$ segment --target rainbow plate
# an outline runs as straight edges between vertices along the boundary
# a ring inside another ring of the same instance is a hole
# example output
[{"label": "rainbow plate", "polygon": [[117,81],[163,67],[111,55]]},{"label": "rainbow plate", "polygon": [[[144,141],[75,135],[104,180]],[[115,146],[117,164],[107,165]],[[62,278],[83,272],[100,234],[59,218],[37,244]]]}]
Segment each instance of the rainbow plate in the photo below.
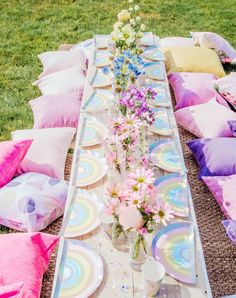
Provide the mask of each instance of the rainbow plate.
[{"label": "rainbow plate", "polygon": [[109,52],[105,50],[105,51],[98,50],[94,52],[94,61],[95,67],[99,68],[102,67],[107,66],[111,64],[111,60],[109,58],[110,54]]},{"label": "rainbow plate", "polygon": [[171,101],[168,95],[165,87],[159,86],[161,87],[157,87],[153,88],[156,92],[157,94],[154,100],[149,100],[149,104],[153,106],[162,107],[170,107],[171,105]]},{"label": "rainbow plate", "polygon": [[59,266],[59,272],[57,280],[53,297],[56,298],[82,298],[89,297],[99,286],[103,278],[103,263],[101,257],[95,253],[93,251],[91,247],[83,242],[78,240],[64,239],[63,247],[62,251],[62,255]]},{"label": "rainbow plate", "polygon": [[143,53],[143,57],[148,60],[153,61],[164,61],[165,59],[164,55],[160,49],[161,48],[155,47],[150,47]]},{"label": "rainbow plate", "polygon": [[189,215],[188,195],[187,180],[186,176],[178,173],[172,173],[160,177],[155,180],[154,184],[156,188],[158,194],[158,198],[166,202],[171,206],[173,210],[175,215],[181,217],[188,217]]},{"label": "rainbow plate", "polygon": [[142,46],[150,46],[155,45],[155,43],[154,36],[152,32],[146,32],[142,35],[144,36],[142,37],[140,42]]},{"label": "rainbow plate", "polygon": [[94,118],[90,118],[92,119],[87,119],[86,122],[83,137],[82,147],[93,146],[99,144],[104,140],[107,138],[108,132],[108,131],[105,125],[96,119]]},{"label": "rainbow plate", "polygon": [[195,254],[194,239],[194,233],[192,224],[187,222],[176,223],[170,224],[162,229],[156,233],[152,242],[152,252],[153,256],[156,260],[161,262],[165,268],[167,273],[171,276],[179,281],[189,284],[196,284]]},{"label": "rainbow plate", "polygon": [[95,194],[92,194],[88,192],[77,191],[75,195],[67,212],[68,216],[68,220],[65,228],[64,237],[77,237],[88,233],[97,228],[99,224],[99,220],[98,215],[103,206],[103,204],[99,202]]},{"label": "rainbow plate", "polygon": [[165,67],[163,62],[148,62],[144,64],[144,66],[145,76],[152,79],[157,80],[161,80],[161,81],[165,80]]},{"label": "rainbow plate", "polygon": [[151,161],[157,166],[163,170],[170,172],[178,172],[185,171],[179,152],[174,142],[169,140],[159,140],[155,142],[149,147],[150,157]]},{"label": "rainbow plate", "polygon": [[156,109],[152,109],[154,113],[155,117],[155,120],[153,124],[149,127],[149,131],[150,131],[159,135],[168,136],[172,135],[172,129],[171,129],[168,117],[167,111],[164,109],[160,109],[154,108]]},{"label": "rainbow plate", "polygon": [[92,184],[98,181],[104,177],[106,175],[107,171],[107,166],[104,159],[100,156],[97,154],[87,153],[81,153],[79,157],[79,161],[78,176],[76,184],[77,187],[84,187]]},{"label": "rainbow plate", "polygon": [[91,84],[93,88],[101,88],[110,86],[112,84],[112,80],[111,79],[108,75],[104,74],[102,70],[101,69],[97,69],[91,81]]},{"label": "rainbow plate", "polygon": [[90,113],[97,112],[104,110],[108,107],[108,103],[112,96],[111,92],[109,90],[105,90],[99,89],[93,92],[91,96],[87,99],[82,108],[85,111]]}]

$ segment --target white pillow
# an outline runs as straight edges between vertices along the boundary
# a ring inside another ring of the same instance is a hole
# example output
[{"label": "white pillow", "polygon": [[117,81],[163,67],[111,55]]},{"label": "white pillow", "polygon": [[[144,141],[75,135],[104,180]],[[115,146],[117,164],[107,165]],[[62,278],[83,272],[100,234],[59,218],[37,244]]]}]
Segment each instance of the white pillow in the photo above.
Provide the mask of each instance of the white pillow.
[{"label": "white pillow", "polygon": [[192,38],[178,37],[167,37],[160,39],[160,41],[161,47],[165,47],[180,46],[194,46],[194,44]]},{"label": "white pillow", "polygon": [[83,94],[85,75],[84,71],[79,68],[74,67],[68,69],[56,72],[43,77],[33,83],[33,86],[37,86],[40,90],[43,95],[54,94],[66,93],[75,92],[79,94]]},{"label": "white pillow", "polygon": [[236,104],[236,74],[235,72],[231,72],[230,74],[224,77],[217,80],[213,81],[215,89],[220,93],[222,97],[223,97],[229,102],[235,106]]},{"label": "white pillow", "polygon": [[235,49],[231,46],[229,42],[219,35],[213,32],[190,32],[190,33],[193,38],[194,44],[197,46],[205,47],[213,49],[217,52],[222,62],[223,63],[228,62],[234,64],[236,63],[236,53]]},{"label": "white pillow", "polygon": [[14,179],[2,188],[0,190],[0,224],[20,231],[29,232],[36,232],[42,230],[52,222],[63,214],[68,190],[68,183],[65,181],[53,178],[46,175],[35,173],[26,173]]},{"label": "white pillow", "polygon": [[20,130],[12,132],[12,140],[30,139],[34,139],[27,153],[21,163],[17,171],[18,175],[27,172],[35,172],[45,174],[51,177],[60,179],[64,179],[64,172],[65,164],[69,147],[74,136],[76,129],[67,127],[68,128],[52,128],[40,129]]},{"label": "white pillow", "polygon": [[55,51],[45,52],[39,55],[38,56],[43,66],[43,71],[39,77],[40,78],[55,72],[64,70],[69,68],[76,67],[80,69],[85,72],[86,70],[86,57],[82,49],[78,49],[77,51]]},{"label": "white pillow", "polygon": [[82,50],[86,58],[86,63],[88,66],[88,63],[92,62],[93,58],[93,39],[88,39],[76,45],[69,50],[72,51],[78,51]]}]

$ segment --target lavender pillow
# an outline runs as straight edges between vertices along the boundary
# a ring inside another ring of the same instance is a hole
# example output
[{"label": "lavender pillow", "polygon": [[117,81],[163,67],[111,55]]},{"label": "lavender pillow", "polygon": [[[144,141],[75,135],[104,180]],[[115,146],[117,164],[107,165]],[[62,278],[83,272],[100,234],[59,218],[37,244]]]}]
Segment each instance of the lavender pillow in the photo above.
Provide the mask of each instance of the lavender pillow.
[{"label": "lavender pillow", "polygon": [[230,127],[231,132],[234,137],[236,137],[236,121],[228,121],[228,123]]},{"label": "lavender pillow", "polygon": [[187,143],[195,158],[200,168],[199,179],[203,176],[227,176],[231,175],[236,174],[236,138],[214,138],[212,139],[201,139],[193,140]]},{"label": "lavender pillow", "polygon": [[227,235],[236,246],[236,221],[234,220],[226,220],[222,221],[222,223],[223,225],[226,230]]},{"label": "lavender pillow", "polygon": [[202,104],[207,102],[213,98],[216,98],[218,102],[228,107],[225,101],[215,89],[213,85],[213,81],[215,81],[215,75],[208,73],[196,73],[180,72],[176,72],[168,75],[169,82],[172,86],[177,104],[176,106],[176,110],[186,107],[196,105]]}]

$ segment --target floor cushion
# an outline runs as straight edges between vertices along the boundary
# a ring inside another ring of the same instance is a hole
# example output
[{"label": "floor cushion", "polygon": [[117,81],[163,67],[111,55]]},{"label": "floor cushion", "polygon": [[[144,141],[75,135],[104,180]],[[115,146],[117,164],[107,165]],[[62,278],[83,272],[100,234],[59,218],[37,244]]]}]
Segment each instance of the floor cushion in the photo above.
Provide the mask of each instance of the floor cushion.
[{"label": "floor cushion", "polygon": [[[222,223],[226,231],[227,235],[236,246],[236,220],[223,220]],[[233,296],[227,296],[232,298],[236,295],[231,295]]]},{"label": "floor cushion", "polygon": [[228,121],[228,123],[229,125],[233,136],[236,137],[236,121]]},{"label": "floor cushion", "polygon": [[194,46],[194,42],[193,42],[192,38],[180,37],[167,37],[165,38],[161,38],[160,41],[161,47],[178,46],[189,46],[193,47]]},{"label": "floor cushion", "polygon": [[23,285],[24,285],[21,281],[20,283],[16,283],[9,285],[4,286],[0,286],[0,298],[22,298],[23,292]]},{"label": "floor cushion", "polygon": [[37,129],[43,128],[64,127],[77,127],[78,122],[80,113],[81,99],[81,95],[76,93],[65,93],[67,94],[49,95],[44,95],[36,99],[30,101],[29,103],[33,112],[34,116],[34,128]]},{"label": "floor cushion", "polygon": [[202,176],[227,176],[231,175],[236,174],[236,138],[216,138],[208,139],[199,139],[193,140],[187,143],[195,158],[200,168],[199,177],[201,180]]},{"label": "floor cushion", "polygon": [[42,174],[30,172],[21,175],[15,178],[1,189],[0,190],[0,224],[16,230],[27,232],[37,232],[47,227],[52,222],[64,213],[64,209],[68,190],[68,183],[65,181],[49,177],[49,176]]},{"label": "floor cushion", "polygon": [[67,93],[74,92],[78,93],[83,94],[85,75],[83,71],[79,68],[73,67],[74,68],[70,68],[50,74],[41,78],[33,83],[33,86],[37,86],[40,90],[43,95],[54,94]]},{"label": "floor cushion", "polygon": [[174,93],[177,104],[175,108],[178,109],[189,106],[196,105],[207,102],[213,98],[213,97],[217,98],[218,102],[226,106],[228,106],[224,99],[216,91],[213,85],[213,81],[217,79],[214,74],[208,73],[197,73],[179,72],[169,74],[168,78],[172,88],[173,88]]},{"label": "floor cushion", "polygon": [[222,62],[225,63],[227,62],[235,64],[236,62],[236,51],[230,44],[230,43],[221,36],[213,32],[192,32],[190,33],[193,39],[195,45],[208,48],[213,49],[217,52]]},{"label": "floor cushion", "polygon": [[175,116],[177,123],[193,134],[198,137],[204,138],[225,137],[229,137],[233,136],[230,126],[228,122],[230,120],[236,121],[236,113],[220,104],[214,99],[213,99],[208,102],[198,105],[187,107],[176,111]]},{"label": "floor cushion", "polygon": [[50,257],[59,239],[59,236],[40,233],[12,233],[8,234],[4,234],[0,235],[0,255],[2,256],[0,259],[0,286],[4,286],[16,283],[23,283],[23,293],[21,298],[39,298],[40,294],[43,276],[47,269]]},{"label": "floor cushion", "polygon": [[39,55],[38,56],[43,66],[43,71],[40,75],[39,78],[50,74],[55,72],[64,70],[69,68],[76,67],[80,69],[85,72],[86,72],[86,58],[81,48],[80,50],[74,51],[55,51],[45,52]]},{"label": "floor cushion", "polygon": [[236,105],[236,74],[235,72],[231,72],[230,75],[229,75],[225,77],[214,81],[213,83],[215,88],[219,93],[223,97],[229,102],[234,105]]},{"label": "floor cushion", "polygon": [[221,77],[225,76],[224,70],[218,56],[215,51],[207,48],[199,47],[192,47],[175,46],[171,47],[166,47],[162,48],[164,52],[166,59],[165,61],[168,74],[175,72],[194,72],[201,73],[199,72],[208,73],[213,73],[216,77]]},{"label": "floor cushion", "polygon": [[17,173],[20,174],[27,172],[35,172],[45,174],[51,177],[60,179],[64,179],[64,171],[67,154],[72,140],[76,131],[75,128],[71,128],[58,128],[38,129],[20,130],[12,132],[12,136],[13,140],[19,140],[27,138],[33,139],[32,144],[28,151],[17,170]]},{"label": "floor cushion", "polygon": [[202,177],[203,180],[218,203],[221,209],[227,218],[236,220],[236,199],[235,195],[236,191],[236,175],[229,175],[231,176],[226,176],[206,177]]},{"label": "floor cushion", "polygon": [[88,64],[93,61],[93,50],[94,48],[93,39],[88,39],[84,41],[77,44],[70,49],[70,51],[75,51],[80,50],[78,51],[82,50],[86,58],[86,64],[88,68]]},{"label": "floor cushion", "polygon": [[18,167],[25,156],[32,142],[32,140],[22,140],[18,141],[6,141],[0,142],[0,188],[4,186],[6,184],[12,179],[16,172]]}]

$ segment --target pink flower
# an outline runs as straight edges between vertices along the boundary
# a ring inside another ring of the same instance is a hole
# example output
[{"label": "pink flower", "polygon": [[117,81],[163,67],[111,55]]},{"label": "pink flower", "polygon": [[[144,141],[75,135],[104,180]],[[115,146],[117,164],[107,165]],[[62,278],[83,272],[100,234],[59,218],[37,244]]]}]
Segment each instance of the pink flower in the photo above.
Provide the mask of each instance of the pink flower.
[{"label": "pink flower", "polygon": [[128,174],[129,179],[128,183],[132,185],[132,184],[136,184],[143,185],[152,184],[154,181],[154,175],[153,171],[149,169],[141,168],[142,169],[137,169],[136,172],[132,172]]},{"label": "pink flower", "polygon": [[163,202],[161,203],[157,203],[155,209],[154,207],[153,212],[155,215],[153,217],[154,221],[158,224],[163,224],[165,227],[169,221],[174,218],[173,211],[169,204]]},{"label": "pink flower", "polygon": [[118,211],[119,205],[120,207],[120,203],[119,199],[115,198],[112,199],[107,202],[106,207],[107,214],[112,216],[116,214]]},{"label": "pink flower", "polygon": [[138,230],[138,234],[142,235],[142,236],[146,234],[147,234],[147,229],[146,228],[142,228]]},{"label": "pink flower", "polygon": [[134,206],[121,206],[119,212],[119,223],[123,226],[125,230],[132,228],[136,229],[138,231],[143,225],[143,220],[141,215],[137,208]]}]

